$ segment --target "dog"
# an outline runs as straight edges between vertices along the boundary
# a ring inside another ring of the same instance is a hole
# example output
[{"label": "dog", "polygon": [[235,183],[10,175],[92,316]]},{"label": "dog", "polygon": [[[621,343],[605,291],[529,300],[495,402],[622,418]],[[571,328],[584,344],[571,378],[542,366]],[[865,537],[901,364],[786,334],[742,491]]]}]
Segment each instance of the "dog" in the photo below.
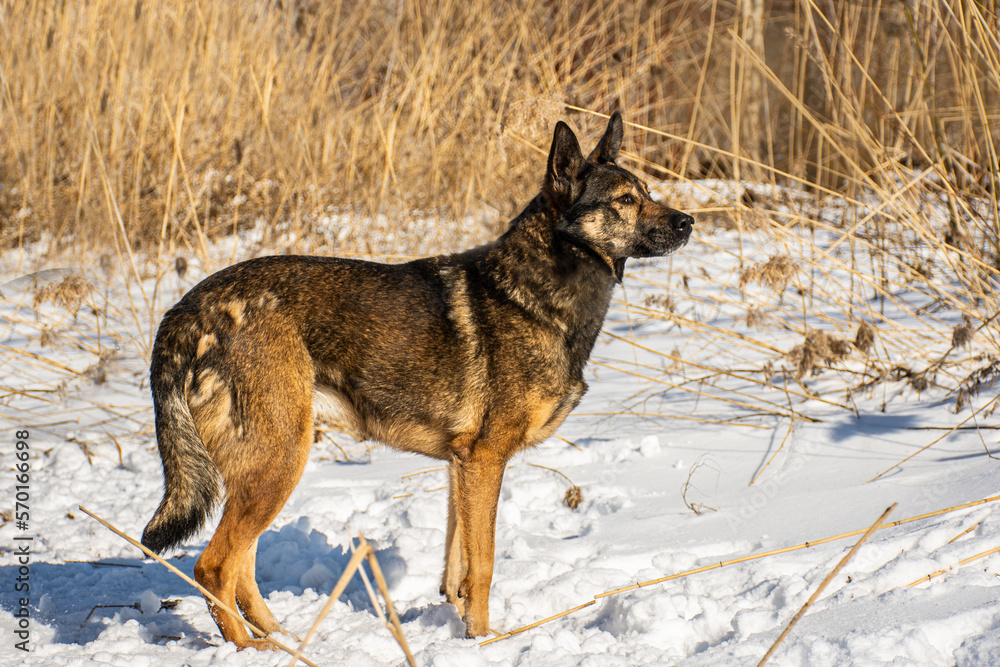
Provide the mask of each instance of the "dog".
[{"label": "dog", "polygon": [[[623,136],[622,114],[614,112],[596,148],[585,158],[573,131],[562,120],[556,125],[541,190],[497,241],[457,254],[436,256],[394,265],[329,257],[272,255],[235,264],[204,279],[165,314],[154,342],[150,373],[157,441],[164,472],[164,496],[144,532],[141,543],[159,553],[195,535],[224,495],[223,516],[193,570],[197,582],[266,633],[281,631],[254,581],[257,538],[274,521],[301,477],[314,436],[314,397],[320,394],[357,436],[448,462],[450,480],[442,594],[457,607],[470,638],[489,633],[488,602],[493,573],[496,512],[504,469],[510,457],[550,437],[588,389],[582,375],[628,258],[664,256],[683,246],[691,235],[693,217],[654,201],[643,181],[617,164]],[[251,637],[242,620],[208,604],[224,639],[240,647],[271,648],[264,638]]]}]

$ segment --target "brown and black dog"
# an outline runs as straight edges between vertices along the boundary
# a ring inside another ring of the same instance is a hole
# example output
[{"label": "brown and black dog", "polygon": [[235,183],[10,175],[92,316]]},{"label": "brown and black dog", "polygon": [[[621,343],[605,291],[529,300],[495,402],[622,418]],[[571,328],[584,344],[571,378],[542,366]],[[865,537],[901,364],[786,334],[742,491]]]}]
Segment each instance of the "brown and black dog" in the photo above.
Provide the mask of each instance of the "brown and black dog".
[{"label": "brown and black dog", "polygon": [[[322,395],[359,436],[448,462],[450,483],[443,593],[462,613],[469,638],[489,632],[488,600],[493,570],[496,509],[505,465],[513,455],[550,437],[587,390],[582,374],[628,258],[663,256],[685,245],[692,230],[692,217],[653,201],[642,180],[616,164],[623,136],[622,118],[616,111],[597,147],[585,158],[573,132],[563,121],[556,124],[542,190],[495,242],[457,254],[431,257],[396,265],[314,256],[271,256],[243,262],[212,275],[192,289],[163,317],[152,353],[151,380],[158,445],[164,469],[165,495],[142,536],[144,545],[159,553],[194,535],[224,494],[220,525],[195,566],[195,577],[204,587],[267,633],[280,630],[254,582],[257,537],[270,525],[299,481],[313,440],[315,394]],[[268,647],[262,640],[251,638],[243,621],[209,605],[224,638],[240,647]]]}]

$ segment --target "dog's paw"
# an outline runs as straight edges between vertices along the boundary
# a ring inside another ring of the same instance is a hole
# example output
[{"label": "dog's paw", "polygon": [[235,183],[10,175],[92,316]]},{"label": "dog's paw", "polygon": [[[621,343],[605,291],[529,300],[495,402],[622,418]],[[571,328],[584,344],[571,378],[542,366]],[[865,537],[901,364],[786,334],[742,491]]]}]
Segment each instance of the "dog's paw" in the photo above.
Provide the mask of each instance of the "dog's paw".
[{"label": "dog's paw", "polygon": [[255,638],[247,640],[245,644],[241,645],[238,645],[238,651],[242,651],[246,649],[251,648],[261,651],[275,651],[279,650],[277,646],[265,639]]},{"label": "dog's paw", "polygon": [[470,619],[466,619],[466,638],[472,639],[477,637],[481,637],[489,634],[490,630],[487,623],[478,623]]},{"label": "dog's paw", "polygon": [[463,616],[466,626],[466,638],[473,638],[487,635],[490,631],[488,613],[473,613],[472,606],[466,606],[466,612]]}]

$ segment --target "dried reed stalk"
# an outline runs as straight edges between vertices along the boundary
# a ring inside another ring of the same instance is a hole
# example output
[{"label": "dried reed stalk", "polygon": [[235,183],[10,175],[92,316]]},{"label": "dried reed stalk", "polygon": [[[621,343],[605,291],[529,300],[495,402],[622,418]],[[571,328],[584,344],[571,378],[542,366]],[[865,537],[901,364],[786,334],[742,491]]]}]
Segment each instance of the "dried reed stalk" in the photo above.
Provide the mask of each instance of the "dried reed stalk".
[{"label": "dried reed stalk", "polygon": [[[372,602],[377,616],[384,623],[388,623],[387,619],[381,605],[378,601],[373,589],[369,578],[366,571],[363,566],[359,566],[358,571],[369,597]],[[349,540],[349,546],[352,554],[356,551],[356,547],[353,538]]]},{"label": "dried reed stalk", "polygon": [[760,661],[757,667],[762,667],[774,653],[779,645],[783,641],[806,612],[815,602],[829,583],[854,555],[864,542],[873,534],[896,507],[898,503],[893,503],[867,530],[853,547],[840,561],[821,583],[817,589],[788,624]]},{"label": "dried reed stalk", "polygon": [[775,406],[772,410],[748,403],[704,392],[658,378],[633,372],[610,364],[603,363],[591,358],[590,365],[602,367],[649,381],[688,393],[724,402],[759,413],[789,418],[796,418],[809,422],[816,422],[816,419],[792,410],[785,412],[778,406],[767,401],[760,400],[764,403]]},{"label": "dried reed stalk", "polygon": [[[744,381],[761,386],[767,386],[767,382],[732,371],[712,368],[673,354],[667,353],[639,344],[635,340],[617,335],[602,329],[602,334],[629,344],[637,348],[651,353],[677,363]],[[808,395],[789,388],[788,394],[805,399],[816,400],[837,407],[846,409],[845,405],[818,397]]]},{"label": "dried reed stalk", "polygon": [[[963,559],[958,562],[958,566],[961,566],[995,553],[1000,552],[1000,546],[996,547]],[[907,587],[913,587],[930,580],[935,577],[945,574],[953,568],[949,568],[936,571],[907,584]]]},{"label": "dried reed stalk", "polygon": [[981,412],[987,409],[993,402],[989,402],[976,410],[958,424],[950,428],[940,436],[911,454],[881,472],[877,475],[866,482],[869,483],[876,481],[887,474],[943,440],[955,432],[961,429],[968,421],[973,420]]},{"label": "dried reed stalk", "polygon": [[974,530],[983,522],[979,521],[972,525],[967,528],[949,540],[947,544],[951,544],[953,543]]},{"label": "dried reed stalk", "polygon": [[368,559],[378,586],[385,601],[390,622],[387,625],[404,652],[410,667],[416,667],[416,663],[403,633],[402,627],[389,595],[388,587],[374,552],[363,537],[359,537],[361,544],[368,547]]},{"label": "dried reed stalk", "polygon": [[371,549],[370,545],[362,540],[361,545],[356,549],[320,612],[315,619],[313,624],[294,653],[288,667],[293,667],[300,658],[302,652],[317,631],[319,626],[328,614],[343,592],[364,558],[368,555]]},{"label": "dried reed stalk", "polygon": [[531,624],[489,639],[480,642],[479,646],[484,646],[497,641],[511,637],[544,624],[565,616],[592,605],[598,601],[595,599],[586,602],[577,606]]},{"label": "dried reed stalk", "polygon": [[795,428],[795,422],[793,419],[789,425],[788,429],[781,443],[772,455],[752,478],[748,486],[753,486],[757,480],[764,472],[771,463],[782,450],[783,449]]},{"label": "dried reed stalk", "polygon": [[[415,661],[407,643],[390,597],[386,583],[371,544],[361,535],[358,546],[353,552],[352,556],[324,606],[299,646],[288,667],[293,667],[301,652],[309,642],[348,584],[355,571],[365,574],[360,564],[367,558],[387,608],[388,620],[382,616],[378,601],[370,587],[366,585],[366,589],[375,608],[379,611],[379,615],[401,647],[411,667],[415,667]],[[364,577],[366,584],[368,577]]]}]

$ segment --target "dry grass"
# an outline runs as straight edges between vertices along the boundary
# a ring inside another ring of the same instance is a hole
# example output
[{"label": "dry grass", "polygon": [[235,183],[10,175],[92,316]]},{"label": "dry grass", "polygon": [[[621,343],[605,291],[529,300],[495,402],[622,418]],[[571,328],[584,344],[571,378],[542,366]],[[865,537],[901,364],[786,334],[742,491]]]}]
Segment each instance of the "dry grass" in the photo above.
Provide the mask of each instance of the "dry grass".
[{"label": "dry grass", "polygon": [[[446,2],[432,10],[421,3],[291,0],[200,3],[193,0],[64,2],[3,0],[0,34],[8,46],[0,56],[3,84],[0,120],[5,136],[0,175],[0,210],[5,245],[40,238],[79,249],[106,250],[122,232],[136,249],[156,249],[162,242],[200,250],[205,239],[262,220],[309,234],[331,208],[359,215],[445,213],[455,221],[493,206],[490,227],[512,213],[537,180],[537,169],[525,157],[546,144],[555,119],[568,115],[587,132],[600,121],[569,106],[605,112],[620,106],[630,121],[657,131],[629,133],[629,149],[652,175],[747,177],[760,181],[806,184],[812,192],[856,199],[869,191],[891,194],[916,170],[931,168],[931,179],[884,211],[889,217],[904,220],[928,191],[949,201],[951,241],[960,245],[997,229],[998,20],[993,2],[837,3],[803,0],[764,3],[765,15],[755,17],[741,2],[591,2],[568,7],[555,2]],[[357,225],[343,240],[345,248],[366,249],[365,228]],[[759,203],[752,193],[730,203],[733,219]],[[988,245],[994,259],[999,245],[994,237]]]},{"label": "dry grass", "polygon": [[[565,114],[565,102],[600,109],[621,105],[637,121],[677,130],[685,109],[674,109],[681,75],[664,68],[697,32],[703,17],[685,2],[644,9],[631,3],[611,2],[568,8],[553,3],[447,2],[433,9],[418,3],[298,0],[219,3],[97,0],[89,3],[4,0],[1,22],[3,95],[0,119],[5,135],[0,186],[4,245],[42,238],[53,244],[102,253],[126,237],[133,248],[156,252],[164,245],[203,252],[206,239],[258,222],[291,227],[300,238],[316,231],[324,213],[345,212],[350,222],[388,211],[402,221],[429,213],[456,220],[488,210],[482,235],[489,236],[535,185],[538,169],[525,158],[547,141],[555,120]],[[364,225],[350,225],[340,242],[345,249],[364,251],[372,244]],[[590,129],[600,121],[577,113],[577,124]],[[399,238],[400,251],[417,245],[414,239]],[[447,245],[448,233],[425,243]]]}]

